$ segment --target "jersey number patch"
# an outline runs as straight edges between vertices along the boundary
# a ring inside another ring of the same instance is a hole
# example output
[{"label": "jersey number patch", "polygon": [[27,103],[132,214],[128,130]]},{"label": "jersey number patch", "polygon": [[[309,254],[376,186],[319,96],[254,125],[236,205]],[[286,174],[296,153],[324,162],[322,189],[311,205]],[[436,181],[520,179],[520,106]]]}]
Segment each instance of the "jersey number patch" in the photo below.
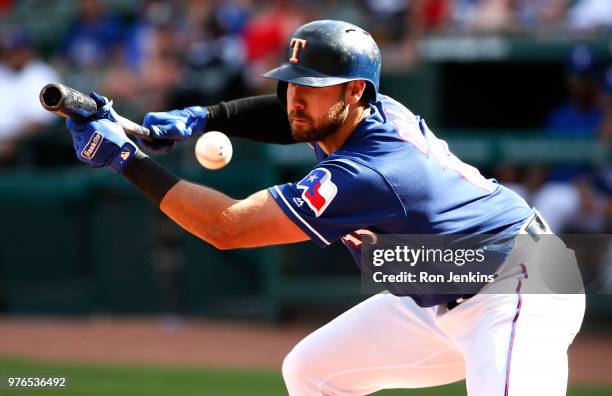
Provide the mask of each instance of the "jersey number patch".
[{"label": "jersey number patch", "polygon": [[331,174],[327,169],[321,168],[317,168],[313,170],[303,179],[296,185],[297,189],[302,191],[301,197],[313,211],[318,218],[329,205],[337,194],[337,187],[332,181]]}]

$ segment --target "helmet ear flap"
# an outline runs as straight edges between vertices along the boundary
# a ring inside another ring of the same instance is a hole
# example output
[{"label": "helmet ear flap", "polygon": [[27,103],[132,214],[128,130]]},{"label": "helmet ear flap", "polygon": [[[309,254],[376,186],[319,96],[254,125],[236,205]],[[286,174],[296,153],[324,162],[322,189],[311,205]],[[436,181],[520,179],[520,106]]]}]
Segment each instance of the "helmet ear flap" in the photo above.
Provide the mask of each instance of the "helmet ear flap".
[{"label": "helmet ear flap", "polygon": [[279,80],[277,86],[277,95],[281,104],[282,107],[285,111],[287,108],[287,93],[288,83],[284,81]]}]

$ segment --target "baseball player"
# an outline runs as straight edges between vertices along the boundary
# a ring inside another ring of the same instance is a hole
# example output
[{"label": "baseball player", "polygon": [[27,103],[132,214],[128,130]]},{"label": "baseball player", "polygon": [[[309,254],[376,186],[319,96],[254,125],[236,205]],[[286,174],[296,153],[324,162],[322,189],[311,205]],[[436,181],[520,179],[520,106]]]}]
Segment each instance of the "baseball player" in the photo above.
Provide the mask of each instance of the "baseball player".
[{"label": "baseball player", "polygon": [[379,49],[370,35],[359,27],[340,21],[322,20],[302,25],[288,39],[285,63],[264,76],[278,80],[277,95],[245,98],[210,106],[146,114],[143,125],[152,131],[155,141],[139,141],[141,146],[154,151],[168,151],[176,142],[213,130],[260,141],[276,143],[308,142],[319,162],[299,181],[274,186],[238,201],[210,188],[182,180],[143,153],[124,134],[116,119],[110,100],[92,93],[101,110],[88,122],[68,121],[78,158],[93,167],[108,166],[128,179],[167,215],[189,232],[221,249],[264,246],[312,240],[322,248],[340,239],[363,268],[360,255],[363,235],[406,234],[453,234],[509,236],[525,236],[524,242],[506,243],[488,242],[504,257],[491,270],[507,292],[378,294],[357,305],[302,340],[283,361],[283,376],[290,395],[363,395],[390,388],[421,388],[451,383],[465,378],[469,396],[522,395],[565,395],[567,378],[567,348],[580,328],[584,311],[583,294],[523,294],[534,277],[539,258],[532,254],[536,245],[550,242],[560,251],[566,251],[559,239],[544,243],[543,234],[549,234],[545,221],[516,194],[462,162],[430,131],[425,122],[393,99],[378,93],[381,62]]}]

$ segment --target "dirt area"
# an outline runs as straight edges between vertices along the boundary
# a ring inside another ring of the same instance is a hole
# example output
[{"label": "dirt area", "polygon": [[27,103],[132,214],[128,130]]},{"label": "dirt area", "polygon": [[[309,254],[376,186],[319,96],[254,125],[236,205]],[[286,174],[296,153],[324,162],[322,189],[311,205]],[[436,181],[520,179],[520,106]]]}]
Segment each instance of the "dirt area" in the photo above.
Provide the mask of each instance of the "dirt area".
[{"label": "dirt area", "polygon": [[[102,318],[73,320],[5,318],[0,320],[0,356],[17,356],[48,360],[161,364],[178,364],[184,366],[198,366],[240,368],[262,368],[280,370],[282,359],[298,341],[315,328],[307,326],[278,326],[244,323],[142,319],[114,319]],[[570,350],[570,381],[575,383],[612,384],[612,335],[581,334],[575,341]]]},{"label": "dirt area", "polygon": [[0,319],[0,355],[9,355],[69,361],[161,363],[178,364],[189,366],[239,367],[251,368],[256,367],[278,369],[285,355],[293,345],[312,330],[301,327],[280,327],[243,323],[210,322],[144,319],[121,319],[58,320],[22,319]]}]

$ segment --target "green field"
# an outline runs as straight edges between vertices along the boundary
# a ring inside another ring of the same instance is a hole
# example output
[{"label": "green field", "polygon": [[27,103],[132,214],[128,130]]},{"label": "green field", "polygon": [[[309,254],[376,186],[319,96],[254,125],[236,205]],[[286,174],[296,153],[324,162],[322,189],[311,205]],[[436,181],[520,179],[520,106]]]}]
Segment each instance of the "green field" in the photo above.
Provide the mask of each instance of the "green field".
[{"label": "green field", "polygon": [[[4,382],[0,388],[0,395],[47,394],[94,396],[117,396],[121,395],[140,396],[165,396],[170,395],[183,396],[242,395],[265,396],[286,395],[280,373],[271,371],[201,369],[189,368],[86,364],[63,364],[45,363],[16,359],[0,359],[0,376]],[[69,379],[69,388],[60,390],[8,390],[5,382],[7,376],[63,376]],[[380,396],[440,396],[465,395],[464,383],[459,383],[449,386],[410,391],[402,390],[393,390],[376,393]],[[569,396],[603,396],[612,394],[612,389],[578,386],[573,386],[568,393]]]}]

